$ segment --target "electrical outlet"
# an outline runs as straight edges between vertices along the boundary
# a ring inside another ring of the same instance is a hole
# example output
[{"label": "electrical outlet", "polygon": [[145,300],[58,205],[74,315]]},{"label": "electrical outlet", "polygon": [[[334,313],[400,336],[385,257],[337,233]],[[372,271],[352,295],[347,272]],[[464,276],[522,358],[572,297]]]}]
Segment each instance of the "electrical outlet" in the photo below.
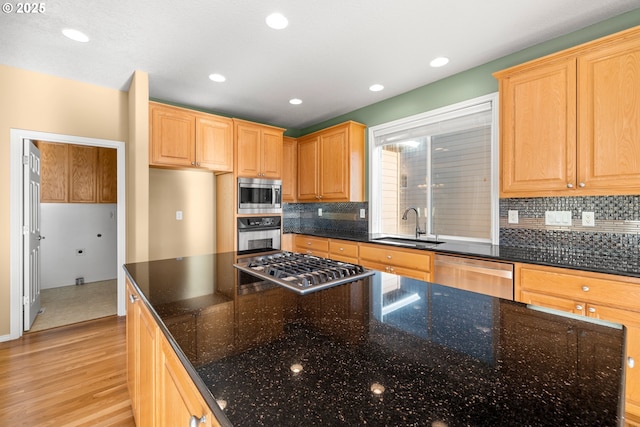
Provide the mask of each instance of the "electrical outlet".
[{"label": "electrical outlet", "polygon": [[176,211],[176,220],[182,220],[183,218],[183,212],[181,211]]},{"label": "electrical outlet", "polygon": [[318,208],[318,216],[321,217],[323,215],[322,210],[322,208]]},{"label": "electrical outlet", "polygon": [[585,226],[591,227],[595,226],[595,221],[594,212],[582,212],[582,225]]},{"label": "electrical outlet", "polygon": [[362,209],[360,209],[359,216],[362,220],[363,219],[366,217],[365,209],[363,207]]},{"label": "electrical outlet", "polygon": [[518,224],[519,220],[519,215],[518,210],[508,210],[508,223],[511,224]]}]

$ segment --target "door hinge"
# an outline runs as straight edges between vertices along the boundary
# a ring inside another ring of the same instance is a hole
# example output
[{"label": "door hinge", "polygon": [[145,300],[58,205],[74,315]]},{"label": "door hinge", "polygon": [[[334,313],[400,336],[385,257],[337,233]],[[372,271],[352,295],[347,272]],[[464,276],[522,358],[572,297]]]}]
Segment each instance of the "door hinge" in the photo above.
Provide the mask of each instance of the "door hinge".
[{"label": "door hinge", "polygon": [[23,165],[28,165],[29,163],[29,156],[27,155],[23,155],[22,157],[22,161]]},{"label": "door hinge", "polygon": [[23,305],[28,305],[29,303],[29,297],[27,296],[23,296]]}]

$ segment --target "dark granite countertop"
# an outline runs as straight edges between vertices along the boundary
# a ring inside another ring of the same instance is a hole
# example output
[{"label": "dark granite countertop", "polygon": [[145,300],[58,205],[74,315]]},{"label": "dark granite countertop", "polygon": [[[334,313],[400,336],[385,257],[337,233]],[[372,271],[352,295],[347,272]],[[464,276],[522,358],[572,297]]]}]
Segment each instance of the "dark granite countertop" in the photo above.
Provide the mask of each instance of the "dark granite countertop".
[{"label": "dark granite countertop", "polygon": [[[125,269],[222,425],[247,426],[526,426],[621,426],[624,367],[623,358],[624,328],[570,315],[553,314],[515,302],[379,272],[364,280],[300,296],[280,287],[257,284],[249,275],[239,274],[232,265],[238,257],[234,252],[125,265]],[[224,402],[224,410],[215,402]]]},{"label": "dark granite countertop", "polygon": [[[597,252],[583,250],[571,247],[537,248],[533,247],[517,247],[480,243],[456,241],[445,241],[444,243],[435,245],[427,245],[416,249],[448,254],[471,256],[510,262],[517,262],[567,268],[586,271],[634,277],[640,277],[640,260],[636,253],[630,253],[621,249],[603,249]],[[350,233],[342,231],[337,231],[310,229],[304,229],[290,234],[299,234],[369,243],[380,243],[377,239],[386,235],[371,233]]]}]

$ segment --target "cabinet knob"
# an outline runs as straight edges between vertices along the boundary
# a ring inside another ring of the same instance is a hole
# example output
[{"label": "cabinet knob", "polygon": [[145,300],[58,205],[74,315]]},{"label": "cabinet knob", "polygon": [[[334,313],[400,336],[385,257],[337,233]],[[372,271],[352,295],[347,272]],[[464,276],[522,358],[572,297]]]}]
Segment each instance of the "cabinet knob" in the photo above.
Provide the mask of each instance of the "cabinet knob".
[{"label": "cabinet knob", "polygon": [[567,186],[567,188],[573,188],[573,184],[572,183],[568,183]]},{"label": "cabinet knob", "polygon": [[591,313],[595,313],[596,311],[597,310],[593,307],[591,307],[587,310]]},{"label": "cabinet knob", "polygon": [[387,255],[387,258],[390,259],[393,257],[391,255]]},{"label": "cabinet knob", "polygon": [[581,287],[582,291],[587,292],[591,289],[587,286],[585,285]]},{"label": "cabinet knob", "polygon": [[634,358],[630,356],[627,359],[627,364],[629,368],[634,368],[635,364]]},{"label": "cabinet knob", "polygon": [[194,166],[197,164],[195,162],[191,162],[191,165]]},{"label": "cabinet knob", "polygon": [[130,293],[129,298],[130,303],[136,303],[134,302],[138,299],[136,295],[131,294]]},{"label": "cabinet knob", "polygon": [[395,271],[393,267],[389,267],[390,272],[393,273],[395,272],[393,271]]},{"label": "cabinet knob", "polygon": [[199,167],[202,165],[200,164],[202,163],[198,162],[195,164]]},{"label": "cabinet knob", "polygon": [[340,247],[339,249],[340,251],[344,251],[344,248]]},{"label": "cabinet knob", "polygon": [[575,310],[581,310],[579,311],[583,310],[583,306],[579,304],[576,304],[575,308],[577,309]]},{"label": "cabinet knob", "polygon": [[206,423],[206,416],[198,417],[194,415],[193,414],[190,418],[189,423],[189,427],[196,427],[200,424],[202,424]]},{"label": "cabinet knob", "polygon": [[579,187],[583,188],[587,185],[583,182],[580,182],[579,185]]}]

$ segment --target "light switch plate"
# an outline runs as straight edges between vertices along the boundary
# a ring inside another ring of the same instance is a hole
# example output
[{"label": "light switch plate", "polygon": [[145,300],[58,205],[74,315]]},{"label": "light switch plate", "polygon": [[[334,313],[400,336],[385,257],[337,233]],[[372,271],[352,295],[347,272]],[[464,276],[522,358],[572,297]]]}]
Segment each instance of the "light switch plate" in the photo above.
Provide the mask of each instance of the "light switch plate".
[{"label": "light switch plate", "polygon": [[365,209],[363,207],[362,209],[360,209],[359,216],[362,220],[363,219],[366,217]]},{"label": "light switch plate", "polygon": [[181,211],[176,211],[176,220],[182,220],[183,218],[183,212]]},{"label": "light switch plate", "polygon": [[323,215],[322,210],[322,208],[318,208],[318,216],[321,217]]},{"label": "light switch plate", "polygon": [[519,215],[518,210],[508,210],[508,223],[511,224],[518,224],[519,220]]},{"label": "light switch plate", "polygon": [[571,218],[572,212],[570,211],[545,211],[545,225],[568,226],[572,226],[572,216]]}]

